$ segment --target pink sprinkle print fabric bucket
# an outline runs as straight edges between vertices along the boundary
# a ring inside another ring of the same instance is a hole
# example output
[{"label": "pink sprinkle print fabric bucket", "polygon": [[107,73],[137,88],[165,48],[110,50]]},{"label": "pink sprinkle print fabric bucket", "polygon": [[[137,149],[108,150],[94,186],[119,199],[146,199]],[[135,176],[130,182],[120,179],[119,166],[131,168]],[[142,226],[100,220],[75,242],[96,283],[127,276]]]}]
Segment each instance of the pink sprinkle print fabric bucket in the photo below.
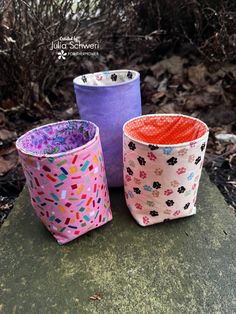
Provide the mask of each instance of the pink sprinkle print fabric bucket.
[{"label": "pink sprinkle print fabric bucket", "polygon": [[176,114],[157,114],[142,116],[129,121],[123,126],[124,138],[123,152],[124,166],[124,182],[126,202],[131,213],[137,222],[143,226],[147,226],[165,221],[193,215],[197,212],[195,205],[197,193],[209,131],[207,125],[198,119],[187,116]]},{"label": "pink sprinkle print fabric bucket", "polygon": [[87,74],[76,77],[73,82],[76,96],[76,100],[81,119],[89,120],[95,123],[100,128],[101,139],[105,162],[106,171],[109,187],[116,187],[123,186],[123,173],[122,142],[123,134],[122,130],[124,123],[130,119],[141,115],[140,75],[137,71],[129,70],[114,70]]},{"label": "pink sprinkle print fabric bucket", "polygon": [[32,204],[37,215],[46,227],[56,239],[59,244],[64,244],[78,237],[91,230],[101,226],[112,219],[107,183],[101,146],[98,127],[94,124],[90,122],[81,120],[70,120],[49,124],[32,130],[23,135],[17,140],[16,144],[20,157],[30,194]]}]

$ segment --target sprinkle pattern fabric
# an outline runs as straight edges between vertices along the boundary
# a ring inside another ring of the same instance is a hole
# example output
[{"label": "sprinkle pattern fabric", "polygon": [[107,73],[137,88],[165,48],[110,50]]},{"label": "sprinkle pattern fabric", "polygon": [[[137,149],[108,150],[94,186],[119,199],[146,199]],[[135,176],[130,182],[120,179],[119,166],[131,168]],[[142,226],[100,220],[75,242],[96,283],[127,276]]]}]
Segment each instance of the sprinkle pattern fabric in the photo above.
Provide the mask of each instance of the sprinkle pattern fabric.
[{"label": "sprinkle pattern fabric", "polygon": [[[66,243],[106,223],[112,219],[112,215],[111,211],[103,158],[98,129],[94,124],[86,121],[73,120],[56,123],[29,132],[22,136],[17,142],[17,146],[26,178],[31,197],[32,204],[35,210],[37,215],[60,244]],[[45,147],[52,146],[53,136],[50,139],[51,132],[65,130],[59,134],[64,140],[60,142],[60,146],[57,146],[59,154],[44,154]],[[29,141],[33,138],[40,140],[40,147],[34,143],[32,147]],[[50,134],[45,131],[49,130]]]},{"label": "sprinkle pattern fabric", "polygon": [[[196,207],[195,205],[199,183],[208,136],[208,131],[206,126],[206,132],[200,138],[190,142],[181,144],[168,146],[142,142],[134,139],[135,135],[132,130],[132,137],[130,137],[129,131],[132,127],[133,119],[136,125],[137,123],[134,118],[124,126],[124,144],[123,148],[124,168],[124,176],[125,196],[127,205],[131,213],[135,219],[140,225],[145,226],[169,220],[192,215],[196,213]],[[148,116],[145,116],[146,122],[148,126]],[[159,115],[151,115],[152,121],[155,116]],[[145,134],[145,129],[141,131]]]}]

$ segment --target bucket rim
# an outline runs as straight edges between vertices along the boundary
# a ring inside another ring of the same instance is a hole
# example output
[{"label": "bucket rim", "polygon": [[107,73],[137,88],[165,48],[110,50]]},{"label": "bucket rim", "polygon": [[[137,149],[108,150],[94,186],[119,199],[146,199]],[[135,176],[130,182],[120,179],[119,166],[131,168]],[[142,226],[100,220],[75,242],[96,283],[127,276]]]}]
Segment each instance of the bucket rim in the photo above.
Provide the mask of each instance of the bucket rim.
[{"label": "bucket rim", "polygon": [[[79,86],[80,87],[87,88],[85,87],[94,88],[113,88],[118,86],[127,85],[131,83],[132,83],[140,78],[140,74],[138,71],[129,69],[121,69],[117,70],[107,70],[91,73],[86,73],[78,76],[73,79],[73,83],[75,87]],[[109,74],[117,73],[128,72],[129,71],[135,74],[135,77],[124,82],[119,83],[115,83],[111,85],[96,85],[80,83],[79,80],[80,79],[84,76],[90,76],[94,75],[103,74],[107,72],[109,72]]]},{"label": "bucket rim", "polygon": [[[74,119],[70,119],[72,120],[64,120],[56,122],[54,122],[37,127],[30,130],[21,135],[16,141],[16,147],[19,153],[20,153],[26,156],[40,158],[57,158],[62,157],[76,153],[88,148],[89,147],[94,144],[98,139],[99,141],[99,127],[94,123],[90,121],[86,120]],[[95,133],[92,139],[90,140],[85,144],[74,148],[65,152],[54,153],[52,154],[38,153],[30,152],[29,150],[25,150],[21,145],[21,143],[24,138],[37,130],[52,126],[57,125],[68,123],[69,122],[83,122],[88,123],[95,127]]]},{"label": "bucket rim", "polygon": [[[133,118],[127,121],[123,126],[123,136],[125,136],[135,142],[146,146],[151,145],[152,145],[164,148],[165,147],[172,147],[170,148],[178,147],[187,146],[193,143],[201,142],[203,139],[207,139],[209,134],[209,129],[207,125],[201,120],[197,118],[182,114],[177,114],[174,113],[170,114],[153,114],[143,115],[136,117]],[[161,116],[167,117],[170,116],[179,116],[192,120],[197,121],[202,124],[205,128],[206,130],[204,134],[200,137],[193,140],[174,144],[161,144],[149,142],[145,142],[137,139],[128,134],[125,130],[127,124],[133,121],[145,118],[146,117],[159,117]]]}]

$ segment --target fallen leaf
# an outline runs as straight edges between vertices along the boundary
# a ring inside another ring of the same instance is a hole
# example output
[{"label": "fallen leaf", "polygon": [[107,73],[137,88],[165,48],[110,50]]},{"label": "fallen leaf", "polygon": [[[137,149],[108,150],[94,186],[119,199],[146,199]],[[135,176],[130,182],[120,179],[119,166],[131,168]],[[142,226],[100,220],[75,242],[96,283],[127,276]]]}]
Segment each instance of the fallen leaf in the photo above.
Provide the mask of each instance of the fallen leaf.
[{"label": "fallen leaf", "polygon": [[156,89],[160,92],[168,90],[167,89],[168,78],[166,76],[159,84],[158,89]]},{"label": "fallen leaf", "polygon": [[0,157],[0,176],[2,176],[10,170],[16,165],[16,162],[12,160],[7,160],[2,157]]},{"label": "fallen leaf", "polygon": [[40,93],[39,91],[40,87],[39,89],[39,84],[37,83],[31,82],[30,84],[31,86],[32,94],[34,102],[38,102],[39,100],[39,93]]},{"label": "fallen leaf", "polygon": [[14,144],[13,144],[9,147],[5,147],[0,149],[0,156],[5,156],[9,155],[13,152],[16,152],[16,148]]},{"label": "fallen leaf", "polygon": [[166,94],[164,91],[159,92],[154,94],[153,95],[151,99],[151,101],[155,104],[160,101],[160,99],[164,97]]},{"label": "fallen leaf", "polygon": [[9,99],[2,100],[1,102],[1,106],[4,111],[6,109],[7,110],[17,107],[16,103],[12,100],[8,98]]},{"label": "fallen leaf", "polygon": [[187,95],[183,98],[185,98],[184,105],[184,109],[190,111],[200,108],[208,107],[209,105],[213,105],[217,103],[217,101],[216,96],[210,94],[201,90],[201,91],[190,94],[192,95]]},{"label": "fallen leaf", "polygon": [[2,112],[0,112],[0,126],[4,126],[6,124],[7,120],[5,114]]},{"label": "fallen leaf", "polygon": [[95,294],[89,297],[90,300],[97,301],[98,300],[99,302],[102,298],[100,294]]},{"label": "fallen leaf", "polygon": [[202,87],[206,85],[206,77],[208,73],[206,68],[205,65],[201,64],[198,64],[200,65],[189,67],[188,70],[188,77],[189,81],[193,83],[194,85]]},{"label": "fallen leaf", "polygon": [[152,71],[154,75],[157,79],[163,74],[167,71],[171,74],[174,75],[182,76],[183,72],[183,65],[188,61],[184,58],[182,58],[178,56],[172,56],[172,57],[165,59],[157,63],[151,67],[151,71]]},{"label": "fallen leaf", "polygon": [[235,134],[231,134],[219,133],[221,134],[217,134],[215,135],[216,139],[222,142],[235,143],[236,143],[236,136]]},{"label": "fallen leaf", "polygon": [[220,79],[218,82],[212,85],[208,85],[205,87],[205,91],[206,91],[211,94],[217,95],[221,95],[223,93],[222,88],[222,82]]},{"label": "fallen leaf", "polygon": [[156,105],[147,103],[148,104],[144,104],[142,107],[142,111],[143,115],[156,113],[157,107]]},{"label": "fallen leaf", "polygon": [[167,103],[169,104],[164,104],[164,105],[159,107],[158,109],[158,113],[163,113],[167,114],[176,113],[176,107],[175,109],[176,105],[173,103]]},{"label": "fallen leaf", "polygon": [[235,80],[236,78],[236,65],[234,64],[226,64],[226,65],[222,67],[222,69],[224,72],[232,75]]},{"label": "fallen leaf", "polygon": [[231,155],[229,159],[229,163],[231,167],[231,168],[235,168],[236,166],[236,154],[232,154],[234,155]]},{"label": "fallen leaf", "polygon": [[3,142],[7,142],[5,141],[9,142],[12,141],[16,138],[16,132],[13,132],[6,129],[1,129],[0,132],[0,145],[2,141]]},{"label": "fallen leaf", "polygon": [[144,80],[144,82],[150,84],[153,88],[157,88],[158,84],[159,84],[157,80],[152,76],[147,75]]}]

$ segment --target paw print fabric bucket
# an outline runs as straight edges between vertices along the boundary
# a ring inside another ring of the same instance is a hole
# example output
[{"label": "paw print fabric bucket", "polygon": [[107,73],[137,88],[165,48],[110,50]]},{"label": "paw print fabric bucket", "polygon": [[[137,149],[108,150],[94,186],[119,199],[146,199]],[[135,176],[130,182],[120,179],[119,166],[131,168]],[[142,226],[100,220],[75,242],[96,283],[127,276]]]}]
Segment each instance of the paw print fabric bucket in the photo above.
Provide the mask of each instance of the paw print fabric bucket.
[{"label": "paw print fabric bucket", "polygon": [[109,187],[116,187],[123,186],[123,172],[122,149],[122,140],[123,134],[122,130],[124,123],[130,119],[141,115],[140,77],[138,72],[130,70],[119,70],[115,71],[109,71],[101,72],[79,76],[74,79],[74,86],[77,105],[82,119],[88,120],[93,122],[99,127],[100,131],[105,163],[107,177]]},{"label": "paw print fabric bucket", "polygon": [[101,146],[98,127],[91,122],[79,120],[72,120],[49,124],[32,130],[19,138],[16,143],[31,197],[31,201],[37,215],[46,227],[56,239],[59,244],[64,244],[78,237],[91,230],[101,226],[112,219],[107,183]]},{"label": "paw print fabric bucket", "polygon": [[126,202],[129,209],[134,218],[140,225],[145,226],[170,220],[192,215],[196,214],[196,209],[195,205],[198,188],[209,131],[207,125],[198,119],[187,116],[176,114],[158,114],[156,115],[148,115],[135,118],[127,122],[123,127],[124,137],[123,153],[124,163],[124,182]]}]

